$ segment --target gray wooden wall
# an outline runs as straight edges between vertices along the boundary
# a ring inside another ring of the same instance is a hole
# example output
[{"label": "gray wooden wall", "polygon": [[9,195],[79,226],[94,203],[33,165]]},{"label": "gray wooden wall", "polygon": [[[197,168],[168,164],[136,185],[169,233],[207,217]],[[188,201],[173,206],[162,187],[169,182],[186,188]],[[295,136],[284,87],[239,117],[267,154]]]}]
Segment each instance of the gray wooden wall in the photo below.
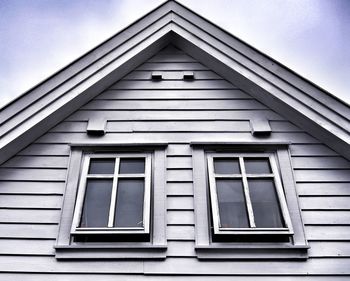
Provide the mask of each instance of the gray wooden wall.
[{"label": "gray wooden wall", "polygon": [[[308,280],[348,280],[350,276],[350,163],[314,138],[243,92],[179,50],[169,48],[161,52],[45,134],[0,167],[0,270],[3,274],[0,280],[141,280],[174,280],[178,274],[191,275],[182,279],[197,280],[219,279],[199,275],[223,275],[220,280],[291,280],[308,278]],[[200,261],[195,258],[194,245],[194,213],[192,175],[192,163],[190,141],[245,141],[254,140],[250,132],[249,118],[262,115],[268,118],[273,131],[269,141],[290,141],[293,166],[295,173],[307,238],[311,247],[308,261]],[[105,142],[169,141],[167,152],[167,230],[168,248],[166,261],[56,261],[53,247],[57,233],[68,162],[69,150],[67,143],[88,141],[91,137],[86,135],[87,119],[96,116],[103,116],[108,119],[107,134],[101,139]],[[150,81],[150,72],[154,70],[164,71],[164,81],[156,82]],[[188,82],[182,80],[182,70],[195,71],[196,81]]]}]

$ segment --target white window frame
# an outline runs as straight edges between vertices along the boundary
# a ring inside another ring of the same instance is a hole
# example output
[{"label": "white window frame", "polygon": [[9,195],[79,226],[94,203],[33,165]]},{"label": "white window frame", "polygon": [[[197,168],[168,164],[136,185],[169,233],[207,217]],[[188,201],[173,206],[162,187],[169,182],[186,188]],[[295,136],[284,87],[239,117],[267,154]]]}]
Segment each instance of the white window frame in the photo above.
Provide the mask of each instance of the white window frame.
[{"label": "white window frame", "polygon": [[[293,235],[293,230],[284,193],[282,184],[275,156],[273,153],[253,153],[208,153],[207,156],[210,197],[212,212],[214,234],[220,235],[231,234],[243,235],[260,234],[267,234],[272,235],[276,234],[280,235],[284,234],[289,235]],[[284,222],[287,227],[281,228],[259,228],[255,226],[253,207],[250,199],[250,195],[248,183],[248,178],[252,178],[273,179],[276,190],[278,201]],[[242,179],[244,196],[248,214],[249,228],[225,228],[220,226],[220,220],[218,200],[216,184],[216,179]],[[218,159],[220,158],[228,159],[231,158],[239,159],[240,174],[216,174],[214,170],[214,159]],[[269,163],[272,171],[268,174],[247,174],[245,168],[244,159],[248,159],[250,158],[254,159],[261,158],[265,158],[269,159]]]},{"label": "white window frame", "polygon": [[[167,143],[125,143],[118,144],[72,143],[70,145],[71,149],[70,158],[62,207],[61,217],[58,234],[55,246],[55,257],[60,260],[69,259],[117,259],[121,260],[130,259],[165,259],[167,247],[166,230],[166,157],[165,154]],[[151,175],[150,202],[149,235],[141,233],[124,234],[118,230],[115,234],[111,232],[100,234],[96,231],[91,234],[83,233],[90,237],[96,237],[95,242],[84,242],[84,239],[76,239],[84,236],[78,236],[71,233],[73,223],[73,219],[76,209],[78,195],[85,155],[95,155],[98,157],[108,155],[124,154],[143,155],[147,154],[151,159]],[[111,239],[106,242],[104,238],[110,234]]]},{"label": "white window frame", "polygon": [[[151,155],[144,153],[116,153],[110,154],[95,153],[93,154],[85,154],[84,157],[77,197],[71,232],[72,235],[101,234],[149,234],[150,230],[150,211],[151,189]],[[118,184],[118,180],[122,178],[145,178],[143,208],[143,227],[113,227],[114,222]],[[88,179],[113,179],[109,215],[107,227],[79,227],[83,210],[87,181]],[[145,158],[145,172],[141,174],[119,174],[120,159],[126,159],[134,158]],[[103,159],[101,158],[115,159],[114,174],[89,174],[88,172],[90,165],[91,159]]]},{"label": "white window frame", "polygon": [[[194,195],[195,221],[195,249],[197,258],[202,260],[229,259],[239,260],[246,259],[250,259],[254,260],[259,259],[287,259],[307,259],[309,246],[306,239],[298,198],[289,149],[290,143],[284,142],[192,142],[193,175]],[[207,155],[212,153],[227,154],[232,155],[236,153],[243,156],[245,152],[250,155],[265,153],[274,155],[282,184],[292,226],[289,230],[294,233],[282,234],[277,231],[273,232],[277,235],[272,235],[266,232],[262,233],[255,231],[240,234],[236,231],[233,235],[226,232],[215,235],[213,229],[210,196],[209,176]],[[265,237],[268,239],[263,243]]]}]

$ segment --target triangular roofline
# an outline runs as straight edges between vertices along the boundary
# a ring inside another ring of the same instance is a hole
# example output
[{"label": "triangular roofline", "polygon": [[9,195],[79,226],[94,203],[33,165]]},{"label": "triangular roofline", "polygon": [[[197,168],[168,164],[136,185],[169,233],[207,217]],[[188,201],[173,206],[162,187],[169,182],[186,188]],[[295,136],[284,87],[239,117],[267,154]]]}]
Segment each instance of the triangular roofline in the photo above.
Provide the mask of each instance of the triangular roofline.
[{"label": "triangular roofline", "polygon": [[0,163],[4,162],[77,109],[170,43],[183,50],[281,115],[292,121],[348,159],[350,159],[350,106],[290,70],[177,2],[171,0],[164,3],[95,48],[2,108],[0,116]]}]

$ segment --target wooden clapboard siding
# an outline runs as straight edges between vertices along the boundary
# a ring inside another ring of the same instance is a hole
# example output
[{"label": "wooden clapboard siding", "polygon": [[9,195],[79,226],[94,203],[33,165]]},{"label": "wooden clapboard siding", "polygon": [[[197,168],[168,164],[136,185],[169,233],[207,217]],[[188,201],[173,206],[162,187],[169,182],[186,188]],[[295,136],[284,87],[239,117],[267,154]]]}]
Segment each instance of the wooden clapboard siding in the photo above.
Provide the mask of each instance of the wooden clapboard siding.
[{"label": "wooden clapboard siding", "polygon": [[[7,272],[1,279],[44,280],[170,280],[184,278],[190,280],[301,280],[347,280],[350,270],[350,166],[349,162],[306,132],[256,100],[233,84],[223,80],[220,76],[181,51],[172,47],[162,51],[99,95],[3,164],[0,168],[0,271]],[[310,243],[309,259],[305,261],[242,261],[199,261],[194,250],[195,236],[193,173],[191,141],[232,142],[236,141],[273,142],[283,141],[290,142],[290,153],[300,201],[306,236]],[[158,141],[170,143],[166,149],[166,181],[167,233],[168,247],[166,260],[145,261],[141,260],[113,260],[57,261],[54,257],[54,245],[57,234],[68,166],[71,142],[110,143],[137,143]],[[251,135],[250,120],[255,118],[268,118],[272,131],[271,137],[256,138]],[[89,118],[103,117],[107,119],[106,135],[102,137],[87,136],[86,131]],[[195,71],[195,81],[182,81],[183,70]],[[163,80],[155,82],[150,79],[153,70],[163,71]]]}]

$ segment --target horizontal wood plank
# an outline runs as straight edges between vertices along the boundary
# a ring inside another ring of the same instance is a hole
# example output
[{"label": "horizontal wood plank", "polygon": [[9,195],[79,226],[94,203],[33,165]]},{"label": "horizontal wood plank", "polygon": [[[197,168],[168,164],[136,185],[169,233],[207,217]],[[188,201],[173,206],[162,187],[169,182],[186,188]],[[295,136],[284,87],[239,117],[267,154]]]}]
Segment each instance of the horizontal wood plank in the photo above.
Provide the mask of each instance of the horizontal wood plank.
[{"label": "horizontal wood plank", "polygon": [[345,195],[350,195],[350,187],[349,183],[345,183],[333,182],[330,183],[326,182],[318,182],[316,183],[297,183],[297,188],[299,195],[309,195],[307,196],[314,195],[336,195],[340,196]]},{"label": "horizontal wood plank", "polygon": [[[106,133],[123,132],[250,132],[251,130],[248,119],[247,121],[149,121],[145,122],[139,121],[128,122],[122,121],[107,121]],[[78,122],[63,122],[51,130],[50,132],[78,132],[82,133],[87,131],[87,122],[83,121]]]},{"label": "horizontal wood plank", "polygon": [[0,223],[0,238],[18,238],[16,239],[25,238],[48,239],[56,239],[58,227],[57,225],[44,225],[22,224],[6,224],[2,223],[1,225]]},{"label": "horizontal wood plank", "polygon": [[173,226],[169,225],[171,226],[167,226],[167,239],[170,240],[176,240],[183,241],[181,240],[190,241],[194,241],[194,226]]},{"label": "horizontal wood plank", "polygon": [[201,111],[206,110],[253,110],[255,109],[260,110],[267,110],[267,107],[260,103],[255,100],[240,100],[217,100],[214,104],[207,101],[195,100],[159,100],[155,101],[151,100],[135,100],[131,101],[127,100],[94,100],[90,102],[81,108],[83,110],[132,110],[156,110],[161,111],[172,110],[176,111],[187,110],[197,110]]},{"label": "horizontal wood plank", "polygon": [[295,170],[295,178],[297,182],[349,182],[350,184],[350,170]]},{"label": "horizontal wood plank", "polygon": [[194,206],[193,197],[191,196],[168,196],[167,199],[167,209],[170,210],[194,210]]},{"label": "horizontal wood plank", "polygon": [[60,182],[65,181],[67,171],[64,169],[53,169],[41,168],[43,169],[35,168],[31,169],[17,168],[0,168],[0,181],[6,181],[10,180],[19,181],[47,181]]},{"label": "horizontal wood plank", "polygon": [[194,225],[194,211],[168,211],[167,214],[167,224],[170,225]]},{"label": "horizontal wood plank", "polygon": [[263,262],[259,261],[252,261],[248,262],[242,261],[224,261],[199,261],[198,259],[186,258],[168,258],[161,264],[156,261],[148,261],[145,265],[145,272],[149,274],[162,274],[165,272],[169,274],[211,275],[214,271],[217,275],[254,275],[257,279],[256,275],[311,275],[328,275],[333,274],[337,275],[348,274],[350,273],[350,269],[348,266],[350,259],[334,259],[330,258],[320,259],[310,259],[306,262],[302,261],[285,262],[281,261],[267,261]]},{"label": "horizontal wood plank", "polygon": [[193,194],[193,184],[191,183],[183,183],[177,182],[175,183],[167,183],[167,195],[180,196],[192,196]]},{"label": "horizontal wood plank", "polygon": [[216,133],[186,132],[182,133],[170,132],[163,132],[161,133],[109,133],[102,137],[90,136],[84,133],[48,133],[36,140],[36,143],[46,143],[44,144],[53,143],[51,144],[76,142],[81,143],[87,142],[96,144],[103,143],[110,143],[115,145],[129,143],[151,143],[158,142],[181,143],[189,143],[193,141],[202,142],[233,142],[231,141],[240,142],[259,142],[263,141],[266,143],[287,142],[298,143],[317,143],[319,141],[304,133],[272,133],[269,138],[259,138],[255,137],[250,133]]},{"label": "horizontal wood plank", "polygon": [[290,146],[291,155],[294,156],[338,156],[338,154],[334,151],[326,146],[322,144],[300,144],[296,145],[297,144]]},{"label": "horizontal wood plank", "polygon": [[345,159],[341,157],[312,157],[308,156],[310,157],[293,157],[292,159],[293,167],[299,169],[350,169],[350,162]]},{"label": "horizontal wood plank", "polygon": [[48,144],[50,145],[44,144],[31,144],[26,148],[19,152],[17,155],[30,156],[40,156],[38,155],[47,156],[69,156],[70,151],[70,147],[68,145],[62,144]]},{"label": "horizontal wood plank", "polygon": [[140,99],[147,100],[147,99],[152,100],[184,100],[188,99],[197,100],[208,100],[231,99],[252,99],[252,97],[247,94],[239,89],[217,89],[213,90],[205,89],[204,90],[198,89],[194,89],[190,90],[182,89],[182,91],[165,89],[163,90],[107,90],[103,92],[94,99],[97,100],[136,100]]},{"label": "horizontal wood plank", "polygon": [[302,209],[309,210],[311,209],[316,210],[327,210],[331,209],[336,210],[344,210],[342,209],[350,210],[350,197],[341,197],[325,196],[323,197],[301,197],[299,202]]},{"label": "horizontal wood plank", "polygon": [[350,225],[350,210],[348,211],[336,211],[332,210],[332,211],[327,210],[325,211],[303,211],[302,213],[303,221],[305,224],[312,225]]},{"label": "horizontal wood plank", "polygon": [[169,71],[174,70],[178,70],[182,71],[187,70],[191,71],[200,70],[208,70],[208,68],[197,62],[195,63],[188,63],[171,62],[167,63],[145,63],[139,67],[135,69],[136,71],[143,70],[148,70],[152,71],[157,70],[164,70]]},{"label": "horizontal wood plank", "polygon": [[24,223],[29,224],[33,223],[34,224],[58,224],[60,220],[61,214],[60,210],[36,209],[20,209],[0,209],[0,223],[18,223],[22,224]]},{"label": "horizontal wood plank", "polygon": [[67,168],[69,158],[66,156],[15,156],[6,162],[2,164],[2,167],[16,168],[20,167],[27,168]]},{"label": "horizontal wood plank", "polygon": [[[86,121],[92,118],[98,118],[103,117],[109,120],[121,121],[134,120],[144,121],[153,120],[153,121],[160,120],[170,120],[174,121],[183,120],[190,120],[194,121],[199,120],[215,120],[219,121],[232,120],[234,121],[239,120],[249,120],[255,118],[266,118],[269,120],[284,120],[282,117],[270,110],[245,110],[225,111],[209,110],[205,111],[181,110],[176,110],[176,112],[168,110],[166,111],[154,111],[146,110],[127,111],[105,110],[93,111],[95,110],[79,110],[66,119],[66,121]],[[334,151],[332,155],[336,155]]]},{"label": "horizontal wood plank", "polygon": [[62,195],[64,191],[65,186],[65,182],[37,182],[33,181],[29,182],[23,181],[24,182],[14,181],[0,181],[0,194],[44,194],[51,195],[49,194],[58,195]]},{"label": "horizontal wood plank", "polygon": [[22,208],[53,209],[60,209],[62,204],[62,195],[6,195],[0,195],[0,208]]},{"label": "horizontal wood plank", "polygon": [[341,240],[350,241],[350,226],[306,226],[305,228],[306,238],[309,240],[321,240],[325,241],[334,240]]},{"label": "horizontal wood plank", "polygon": [[[134,71],[123,78],[123,80],[151,80],[152,76],[150,71]],[[194,71],[195,80],[204,80],[213,79],[218,80],[223,79],[213,71],[196,71],[195,73]],[[182,71],[162,71],[162,80],[183,80],[184,78],[183,79],[184,72]]]},{"label": "horizontal wood plank", "polygon": [[55,240],[38,240],[30,239],[32,240],[20,239],[0,239],[0,255],[17,255],[21,256],[26,255],[37,255],[54,256],[54,248]]},{"label": "horizontal wood plank", "polygon": [[193,176],[192,169],[174,169],[172,170],[167,170],[167,182],[192,182],[193,180]]}]

